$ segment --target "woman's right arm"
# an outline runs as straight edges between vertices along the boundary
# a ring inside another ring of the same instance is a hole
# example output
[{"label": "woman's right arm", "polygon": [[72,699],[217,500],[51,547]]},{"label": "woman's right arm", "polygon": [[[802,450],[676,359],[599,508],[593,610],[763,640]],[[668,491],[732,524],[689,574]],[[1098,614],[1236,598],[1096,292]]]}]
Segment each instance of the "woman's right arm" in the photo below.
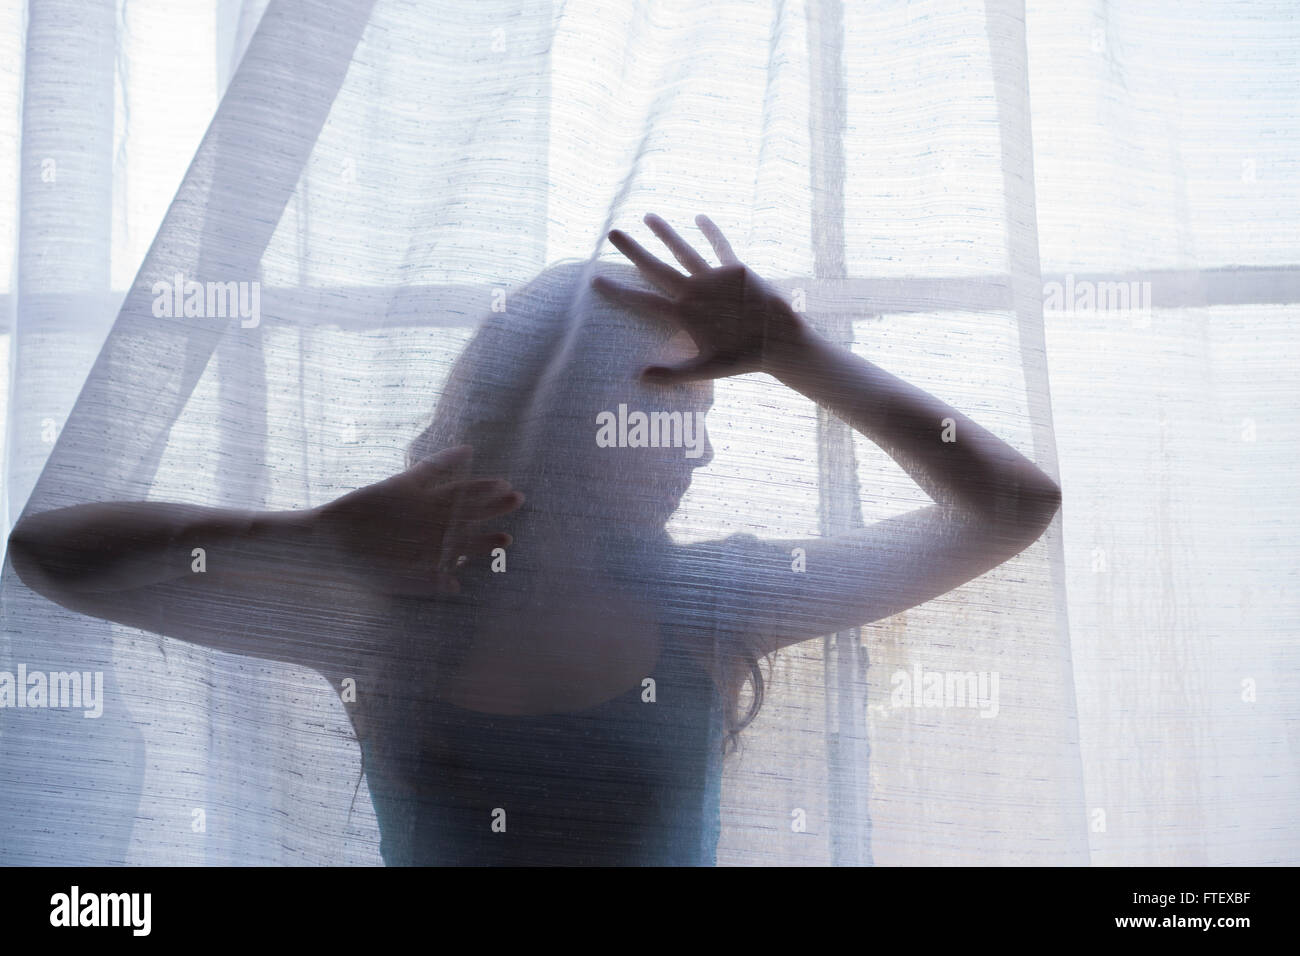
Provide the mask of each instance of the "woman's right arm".
[{"label": "woman's right arm", "polygon": [[329,582],[330,570],[322,561],[322,551],[312,545],[316,530],[316,514],[311,511],[257,512],[213,508],[166,502],[106,502],[66,507],[24,517],[10,534],[9,552],[19,577],[34,590],[56,601],[59,597],[131,590],[203,573],[261,575]]},{"label": "woman's right arm", "polygon": [[[31,589],[68,609],[222,650],[332,670],[348,662],[348,647],[313,637],[346,629],[347,619],[365,607],[367,597],[408,596],[432,598],[459,589],[453,573],[458,555],[477,556],[510,544],[508,534],[477,532],[471,525],[516,509],[523,499],[502,480],[450,480],[469,461],[469,448],[452,449],[386,480],[358,490],[318,508],[300,511],[256,512],[159,502],[117,502],[84,504],[23,517],[9,537],[9,551],[16,573]],[[268,619],[276,625],[255,632]]]}]

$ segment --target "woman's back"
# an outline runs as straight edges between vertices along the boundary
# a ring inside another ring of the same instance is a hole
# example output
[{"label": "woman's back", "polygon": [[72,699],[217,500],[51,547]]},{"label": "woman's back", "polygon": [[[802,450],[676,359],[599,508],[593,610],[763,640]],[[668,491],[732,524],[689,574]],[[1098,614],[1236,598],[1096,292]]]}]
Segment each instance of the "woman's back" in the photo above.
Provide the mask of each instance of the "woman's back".
[{"label": "woman's back", "polygon": [[723,703],[712,679],[666,626],[657,663],[640,684],[594,707],[561,714],[525,715],[487,713],[432,699],[418,703],[418,712],[387,711],[378,723],[388,729],[381,745],[362,733],[367,778],[381,831],[381,851],[387,865],[713,865],[718,834],[723,722]]}]

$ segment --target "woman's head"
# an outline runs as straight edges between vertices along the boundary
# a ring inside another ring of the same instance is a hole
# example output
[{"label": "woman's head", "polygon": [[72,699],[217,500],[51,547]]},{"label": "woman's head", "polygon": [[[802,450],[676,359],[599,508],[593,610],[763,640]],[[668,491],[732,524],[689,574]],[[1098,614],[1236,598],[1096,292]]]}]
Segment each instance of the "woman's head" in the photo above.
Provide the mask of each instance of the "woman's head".
[{"label": "woman's head", "polygon": [[662,324],[646,321],[599,295],[589,285],[597,273],[626,284],[649,289],[634,268],[617,264],[579,262],[554,265],[505,299],[504,308],[489,315],[456,362],[429,427],[410,445],[409,463],[460,443],[475,446],[474,473],[508,479],[530,502],[520,516],[545,514],[614,536],[657,534],[674,512],[695,471],[713,457],[704,422],[713,397],[711,382],[667,387],[643,382],[639,373],[648,364],[681,361],[695,352],[689,337]]},{"label": "woman's head", "polygon": [[[663,551],[670,543],[664,526],[678,507],[696,469],[713,458],[703,420],[714,399],[711,381],[669,386],[643,382],[640,373],[649,364],[677,364],[696,352],[689,336],[665,324],[640,318],[591,289],[591,279],[599,273],[625,285],[655,292],[633,267],[620,264],[572,262],[552,266],[506,298],[503,309],[490,313],[456,361],[429,425],[407,449],[410,464],[457,444],[474,446],[473,474],[506,479],[527,497],[522,509],[493,524],[513,535],[509,581],[491,581],[491,600],[529,607],[532,572],[545,567],[561,552],[572,575],[596,574],[646,583],[669,568]],[[747,641],[719,635],[720,661],[716,675],[728,701],[729,741],[753,717],[764,690],[758,655]],[[747,679],[754,690],[746,717],[738,720],[739,700]],[[488,585],[465,580],[467,598]]]}]

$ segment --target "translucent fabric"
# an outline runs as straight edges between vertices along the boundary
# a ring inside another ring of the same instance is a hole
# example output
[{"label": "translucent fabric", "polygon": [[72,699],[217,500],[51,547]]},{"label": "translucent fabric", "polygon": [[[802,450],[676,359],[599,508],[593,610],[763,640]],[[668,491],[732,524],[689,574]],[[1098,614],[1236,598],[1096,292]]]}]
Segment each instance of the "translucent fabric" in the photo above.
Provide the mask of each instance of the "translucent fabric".
[{"label": "translucent fabric", "polygon": [[[455,597],[324,597],[285,582],[322,559],[314,541],[284,551],[285,570],[215,597],[195,573],[156,619],[113,622],[64,609],[30,590],[5,562],[0,671],[102,676],[101,715],[68,705],[0,709],[0,862],[96,864],[662,863],[675,864],[1026,864],[1295,861],[1296,752],[1285,732],[1298,702],[1280,683],[1295,667],[1283,638],[1296,613],[1283,573],[1212,572],[1225,534],[1245,564],[1293,560],[1294,545],[1260,525],[1211,530],[1222,476],[1262,474],[1280,490],[1297,441],[1276,392],[1259,399],[1255,373],[1277,376],[1296,307],[1294,215],[1278,211],[1247,263],[1282,270],[1248,292],[1218,293],[1212,270],[1239,263],[1218,194],[1192,210],[1161,190],[1166,169],[1106,202],[1126,207],[1158,195],[1173,247],[1209,242],[1204,255],[1155,254],[1139,233],[1065,222],[1080,203],[1058,139],[1038,147],[1042,124],[1030,111],[1030,65],[1077,28],[1089,46],[1086,5],[1028,35],[1021,3],[841,3],[276,0],[222,21],[236,71],[123,298],[105,256],[88,266],[50,203],[110,198],[113,182],[77,183],[81,199],[22,198],[6,487],[10,518],[88,502],[154,501],[269,512],[314,509],[464,442],[474,446],[473,475],[508,478],[527,504],[493,525],[513,534],[502,571],[474,562]],[[988,573],[907,611],[826,634],[808,614],[805,637],[763,665],[763,705],[727,748],[732,719],[755,701],[752,681],[732,702],[689,661],[734,659],[758,626],[905,573],[906,524],[852,567],[798,569],[790,542],[849,533],[926,507],[931,499],[876,445],[768,374],[750,373],[670,396],[635,381],[637,370],[672,346],[671,332],[594,292],[596,274],[651,289],[604,238],[615,227],[653,243],[639,219],[653,209],[683,231],[698,211],[827,338],[952,403],[1063,483],[1065,509],[1034,544]],[[558,605],[604,622],[611,637],[654,631],[651,658],[627,662],[619,695],[571,693],[562,712],[488,717],[439,699],[440,680],[464,659],[488,608],[502,638],[526,643]],[[32,5],[25,113],[57,89],[56,47],[69,17],[85,26],[87,55],[114,58],[112,4]],[[1113,313],[1055,309],[1044,284],[1155,275],[1154,321],[1117,330]],[[114,139],[82,97],[67,106],[90,130],[28,131],[21,160]],[[1224,424],[1272,425],[1263,463],[1222,459],[1238,435],[1187,431],[1206,402]],[[675,452],[626,441],[626,410],[681,416]],[[1070,106],[1106,104],[1107,71],[1138,63],[1119,36],[1078,71],[1099,79]],[[1113,469],[1180,482],[1116,502]],[[1234,655],[1224,632],[1244,613],[1260,625]],[[1244,679],[1274,689],[1273,703],[1245,711]],[[1258,162],[1280,172],[1296,159],[1291,141]],[[1124,160],[1091,154],[1093,180]],[[217,547],[204,554],[210,568],[242,559]],[[273,642],[303,648],[293,661],[263,651]],[[1255,404],[1204,397],[1207,382]],[[1141,108],[1100,128],[1139,128]],[[1163,399],[1134,406],[1139,378]],[[1156,498],[1190,509],[1153,517]],[[1078,542],[1062,531],[1077,508]],[[1185,132],[1193,154],[1211,137]]]}]

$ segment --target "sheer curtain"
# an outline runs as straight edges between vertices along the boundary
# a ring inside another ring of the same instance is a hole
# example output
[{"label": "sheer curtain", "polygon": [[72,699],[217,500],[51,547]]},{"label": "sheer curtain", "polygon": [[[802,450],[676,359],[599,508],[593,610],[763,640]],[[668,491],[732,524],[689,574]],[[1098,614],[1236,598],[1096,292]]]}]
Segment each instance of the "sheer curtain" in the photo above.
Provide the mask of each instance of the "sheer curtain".
[{"label": "sheer curtain", "polygon": [[[8,5],[6,96],[19,120],[3,133],[17,197],[11,203],[5,518],[86,501],[146,499],[274,510],[315,506],[402,469],[407,445],[425,426],[454,361],[494,305],[558,259],[618,256],[601,237],[653,210],[683,228],[698,211],[714,217],[750,267],[773,280],[829,336],[951,402],[1061,479],[1066,503],[1047,534],[1017,558],[951,593],[882,622],[803,643],[779,655],[764,708],[724,767],[719,864],[1295,863],[1297,782],[1293,506],[1285,493],[1298,446],[1284,366],[1297,343],[1296,46],[1298,29],[1286,4],[1112,4],[747,2],[218,2],[176,10],[164,3],[34,2]],[[102,717],[58,708],[0,709],[0,859],[7,863],[378,864],[378,832],[359,753],[337,688],[313,671],[226,654],[68,612],[28,590],[5,562],[0,670],[104,672]],[[708,425],[714,450],[667,527],[677,542],[828,535],[902,513],[928,499],[882,451],[773,379],[758,374],[719,382]],[[229,320],[155,315],[156,285],[188,280],[257,284],[258,313]],[[932,675],[978,675],[993,692],[983,706],[929,706],[918,688]],[[273,627],[285,607],[231,608],[231,626]]]}]

